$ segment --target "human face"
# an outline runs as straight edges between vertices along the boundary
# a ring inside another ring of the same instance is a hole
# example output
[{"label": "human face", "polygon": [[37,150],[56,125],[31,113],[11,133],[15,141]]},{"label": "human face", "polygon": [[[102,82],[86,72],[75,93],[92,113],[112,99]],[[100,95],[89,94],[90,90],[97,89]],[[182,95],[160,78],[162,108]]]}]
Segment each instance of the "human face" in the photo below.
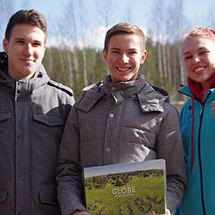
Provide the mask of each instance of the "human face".
[{"label": "human face", "polygon": [[109,41],[108,48],[108,52],[104,49],[103,51],[104,59],[108,66],[111,74],[111,78],[113,82],[125,81],[129,81],[134,80],[137,78],[139,68],[141,64],[143,64],[146,57],[147,53],[146,51],[142,51],[141,46],[141,44],[138,36],[134,34],[118,34],[112,36]]},{"label": "human face", "polygon": [[18,24],[13,27],[11,32],[11,36],[9,40],[5,39],[3,41],[3,46],[4,50],[8,55],[8,72],[10,76],[14,79],[24,78],[25,79],[29,79],[33,77],[36,71],[41,63],[44,56],[45,50],[46,49],[45,44],[45,33],[39,28],[33,25],[25,24]]},{"label": "human face", "polygon": [[211,81],[213,76],[215,72],[215,40],[209,38],[199,37],[193,37],[188,39],[187,39],[184,44],[182,49],[183,53],[184,63],[188,76],[195,81],[201,83],[203,89],[210,87]]}]

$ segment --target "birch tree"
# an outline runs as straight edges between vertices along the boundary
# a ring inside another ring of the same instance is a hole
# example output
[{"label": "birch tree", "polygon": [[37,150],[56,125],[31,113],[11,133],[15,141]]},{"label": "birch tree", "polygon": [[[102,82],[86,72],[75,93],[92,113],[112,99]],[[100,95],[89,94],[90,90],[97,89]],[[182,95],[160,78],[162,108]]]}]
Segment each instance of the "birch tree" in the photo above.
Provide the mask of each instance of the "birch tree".
[{"label": "birch tree", "polygon": [[12,14],[14,10],[14,4],[13,0],[1,0],[0,9],[1,18],[0,19],[0,34],[1,36],[0,35],[1,42],[4,38],[4,35],[6,27],[10,17]]},{"label": "birch tree", "polygon": [[[171,16],[168,20],[170,21],[169,25],[169,29],[171,29],[172,30],[167,33],[169,33],[168,36],[172,38],[170,39],[177,41],[177,37],[178,39],[179,35],[182,35],[185,29],[185,27],[187,23],[187,19],[184,13],[184,4],[183,0],[178,0],[174,2],[173,1],[169,9],[170,14]],[[180,59],[180,47],[178,47],[177,59],[179,62],[179,70],[180,78],[179,82],[182,84],[186,83],[185,78],[186,76],[183,65]],[[177,87],[177,81],[175,80],[174,86]]]},{"label": "birch tree", "polygon": [[164,41],[164,37],[165,33],[163,29],[164,29],[165,21],[164,19],[165,15],[164,11],[165,9],[165,4],[164,0],[154,0],[152,6],[151,14],[152,14],[151,20],[152,32],[156,35],[157,41],[157,45],[158,63],[158,72],[160,77],[161,83],[160,82],[161,87],[164,87],[164,77],[166,73],[165,69],[166,69],[165,47],[163,47]]},{"label": "birch tree", "polygon": [[[85,44],[85,38],[86,37],[82,36],[83,52],[83,72],[84,86],[87,86],[88,85],[87,68],[87,60]],[[85,25],[86,27],[86,22],[84,18],[85,13],[83,13],[83,10],[84,6],[82,2],[82,0],[80,0],[79,3],[80,13],[79,11],[80,23],[81,23],[80,28],[80,32],[81,30],[80,34],[83,35],[84,35],[84,30],[86,30]]]},{"label": "birch tree", "polygon": [[[76,12],[75,1],[73,0],[69,1],[67,1],[62,18],[60,26],[60,32],[61,34],[66,36],[67,39],[72,40],[73,47],[68,47],[68,45],[65,45],[65,51],[64,53],[66,57],[67,61],[67,68],[69,73],[70,85],[72,88],[75,84],[79,84],[78,64],[78,60],[76,51],[77,41],[77,34],[78,36],[77,29],[77,17]],[[71,55],[71,51],[73,51],[73,53],[72,58],[73,56],[74,70],[73,67],[71,59],[70,61]]]},{"label": "birch tree", "polygon": [[[106,28],[106,30],[109,26],[110,20],[110,18],[113,14],[113,1],[111,0],[104,0],[102,1],[98,0],[96,1],[97,3],[97,9],[99,16],[100,18],[101,16],[100,21],[102,21],[103,22]],[[106,70],[108,75],[109,74],[109,70],[107,65]]]}]

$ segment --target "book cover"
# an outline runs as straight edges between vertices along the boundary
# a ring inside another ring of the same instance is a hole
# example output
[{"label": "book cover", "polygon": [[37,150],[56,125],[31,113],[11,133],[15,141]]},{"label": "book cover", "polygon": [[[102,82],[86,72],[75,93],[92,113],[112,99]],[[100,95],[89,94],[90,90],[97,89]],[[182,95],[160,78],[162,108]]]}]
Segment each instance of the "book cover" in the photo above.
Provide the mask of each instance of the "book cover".
[{"label": "book cover", "polygon": [[166,199],[166,177],[165,160],[161,159],[153,160],[140,162],[110,165],[84,168],[84,179],[87,211],[92,215],[137,215],[146,214],[150,211],[154,211],[157,213],[165,215]]}]

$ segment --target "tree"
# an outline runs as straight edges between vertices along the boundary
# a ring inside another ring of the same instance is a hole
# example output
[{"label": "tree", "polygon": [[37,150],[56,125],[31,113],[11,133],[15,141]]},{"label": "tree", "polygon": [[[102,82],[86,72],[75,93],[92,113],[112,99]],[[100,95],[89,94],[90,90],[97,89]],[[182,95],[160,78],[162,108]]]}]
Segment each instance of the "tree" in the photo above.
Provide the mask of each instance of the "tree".
[{"label": "tree", "polygon": [[[179,1],[172,2],[168,9],[169,13],[167,14],[169,14],[168,21],[169,19],[168,27],[169,31],[167,31],[167,35],[168,35],[171,41],[173,41],[178,49],[177,54],[177,62],[174,59],[174,63],[177,63],[177,65],[179,61],[179,65],[178,69],[180,76],[179,75],[180,81],[180,83],[184,84],[185,82],[185,74],[184,69],[182,63],[180,59],[180,48],[181,47],[177,46],[177,38],[181,35],[185,28],[187,21],[187,19],[184,13],[184,7],[183,0],[177,0]],[[173,85],[176,86],[178,85]]]},{"label": "tree", "polygon": [[1,41],[2,41],[4,37],[4,33],[6,28],[7,22],[8,24],[9,19],[12,14],[14,10],[14,5],[13,0],[1,0],[0,11],[1,16],[0,21],[0,32],[1,36],[0,37]]},{"label": "tree", "polygon": [[[101,17],[100,21],[101,20],[104,21],[104,24],[107,29],[109,26],[110,21],[109,21],[111,16],[112,18],[113,10],[113,6],[112,8],[113,2],[112,0],[103,0],[101,5],[101,1],[97,0],[97,10],[99,14]],[[109,73],[108,67],[107,66],[106,69],[108,75]]]}]

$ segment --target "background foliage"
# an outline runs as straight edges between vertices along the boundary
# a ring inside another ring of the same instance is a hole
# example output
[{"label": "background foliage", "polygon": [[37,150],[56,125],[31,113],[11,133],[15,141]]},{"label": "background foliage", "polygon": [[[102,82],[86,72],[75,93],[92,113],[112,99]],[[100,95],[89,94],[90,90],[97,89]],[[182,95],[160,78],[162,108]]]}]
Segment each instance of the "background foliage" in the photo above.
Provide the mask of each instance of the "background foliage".
[{"label": "background foliage", "polygon": [[[72,88],[76,99],[80,98],[82,89],[91,84],[103,80],[105,76],[109,73],[106,65],[103,59],[102,48],[97,47],[93,39],[86,34],[86,29],[89,24],[90,19],[89,14],[95,13],[99,21],[100,26],[104,26],[105,31],[113,25],[110,23],[118,13],[119,8],[116,8],[116,0],[89,0],[95,3],[96,7],[90,13],[84,4],[84,0],[64,0],[62,3],[64,10],[61,17],[56,20],[52,23],[48,22],[49,31],[53,35],[59,35],[65,39],[60,42],[56,42],[56,46],[47,46],[47,50],[43,62],[51,78],[64,84]],[[186,84],[186,73],[182,65],[180,58],[179,49],[177,41],[180,36],[190,24],[184,12],[184,0],[151,0],[151,8],[147,14],[143,14],[143,18],[147,16],[148,24],[147,29],[143,30],[147,37],[146,48],[148,55],[144,64],[139,71],[144,74],[147,81],[153,85],[166,89],[171,94],[171,102],[176,105],[180,102],[183,103],[185,99],[177,92],[181,84]],[[9,18],[15,11],[14,7],[16,0],[0,0],[0,11],[1,15],[0,24],[0,32],[2,36],[4,35],[5,27]],[[131,22],[135,23],[135,15],[132,11],[136,0],[128,3],[126,12],[124,10],[124,17],[120,20],[123,22]],[[212,6],[208,5],[208,9],[207,16],[196,17],[202,20],[205,19],[207,24],[205,27],[212,25],[215,21],[214,11]],[[35,0],[23,0],[19,3],[25,8],[31,8],[31,2]],[[53,19],[56,14],[52,14]]]}]

